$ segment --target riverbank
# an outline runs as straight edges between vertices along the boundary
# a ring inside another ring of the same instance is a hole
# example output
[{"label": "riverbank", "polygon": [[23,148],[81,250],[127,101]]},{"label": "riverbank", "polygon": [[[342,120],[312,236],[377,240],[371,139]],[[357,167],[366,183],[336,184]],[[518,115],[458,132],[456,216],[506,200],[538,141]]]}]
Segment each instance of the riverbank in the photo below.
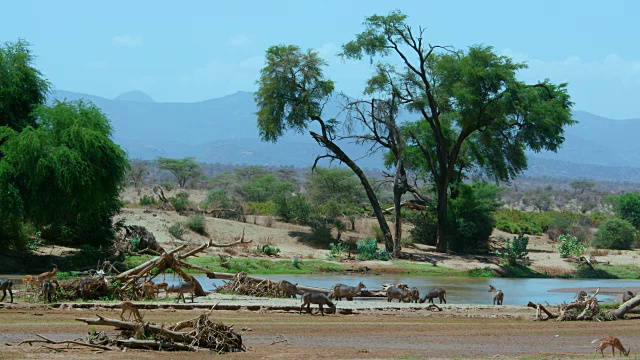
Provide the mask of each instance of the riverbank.
[{"label": "riverbank", "polygon": [[[533,321],[535,310],[517,306],[452,306],[441,311],[401,309],[394,303],[392,308],[376,310],[359,310],[349,315],[342,314],[321,316],[264,307],[252,311],[248,307],[235,310],[213,310],[211,320],[234,326],[235,331],[241,333],[248,352],[223,355],[227,359],[293,359],[302,358],[335,359],[380,359],[475,358],[569,359],[593,356],[594,346],[592,340],[609,335],[619,337],[627,348],[631,344],[633,359],[635,346],[640,340],[637,330],[639,319],[604,322],[575,322]],[[36,333],[55,340],[70,340],[83,337],[93,329],[75,318],[100,316],[114,318],[119,316],[119,310],[102,308],[80,309],[71,307],[55,308],[41,304],[39,308],[19,307],[2,309],[0,329],[0,358],[63,358],[67,360],[84,359],[97,356],[87,349],[65,349],[55,352],[46,348],[35,346],[4,346],[34,337]],[[195,317],[210,309],[181,310],[174,308],[141,310],[145,321],[161,324],[168,324]],[[170,359],[187,356],[192,360],[210,358],[212,353],[183,353],[137,350],[127,350],[127,359]],[[120,359],[123,355],[121,351],[106,351],[99,355],[100,359]],[[94,331],[104,331],[109,334],[115,333],[111,327],[96,326]],[[340,302],[339,308],[358,302]]]}]

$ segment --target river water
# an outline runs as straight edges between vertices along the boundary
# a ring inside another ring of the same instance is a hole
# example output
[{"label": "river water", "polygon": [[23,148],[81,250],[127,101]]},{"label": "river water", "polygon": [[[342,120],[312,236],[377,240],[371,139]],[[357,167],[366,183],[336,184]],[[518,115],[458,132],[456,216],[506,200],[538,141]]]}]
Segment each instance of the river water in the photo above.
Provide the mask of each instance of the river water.
[{"label": "river water", "polygon": [[[446,296],[448,304],[492,304],[492,293],[488,292],[490,284],[505,292],[503,305],[525,305],[530,301],[536,303],[560,304],[573,301],[577,289],[584,289],[591,294],[600,286],[600,293],[597,297],[607,303],[620,302],[622,290],[630,289],[636,293],[640,288],[640,280],[584,279],[568,279],[546,278],[542,279],[502,278],[444,277],[419,277],[384,275],[257,275],[257,277],[267,278],[278,281],[283,279],[297,284],[328,289],[337,283],[355,286],[361,281],[371,290],[380,290],[382,284],[390,284],[405,283],[411,287],[416,286],[423,295],[430,287],[443,287],[446,291]],[[216,279],[209,279],[203,275],[195,275],[197,279],[206,291],[211,291],[224,284],[224,280]],[[167,274],[165,280],[169,283],[180,281],[172,275]],[[156,282],[162,281],[161,277],[157,277]]]}]

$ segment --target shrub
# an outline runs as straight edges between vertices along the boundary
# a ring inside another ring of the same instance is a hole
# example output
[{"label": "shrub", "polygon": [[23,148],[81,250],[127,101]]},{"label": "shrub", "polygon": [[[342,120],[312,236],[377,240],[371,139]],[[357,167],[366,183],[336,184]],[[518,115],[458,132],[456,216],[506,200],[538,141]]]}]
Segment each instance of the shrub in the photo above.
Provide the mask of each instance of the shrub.
[{"label": "shrub", "polygon": [[347,252],[347,247],[345,243],[340,241],[333,243],[330,244],[330,254],[326,257],[330,260],[335,260],[343,255],[346,250]]},{"label": "shrub", "polygon": [[275,214],[283,220],[284,222],[304,225],[308,223],[314,209],[314,205],[307,200],[303,195],[289,196],[280,195],[276,197],[274,201],[275,205]]},{"label": "shrub", "polygon": [[140,198],[139,203],[140,205],[145,206],[150,205],[154,205],[158,202],[153,196],[145,195],[144,195]]},{"label": "shrub", "polygon": [[202,235],[206,235],[207,234],[206,227],[206,221],[204,215],[200,214],[196,214],[188,217],[184,225],[188,228],[197,233]]},{"label": "shrub", "polygon": [[497,250],[495,251],[496,255],[500,256],[507,264],[512,265],[517,265],[516,259],[524,259],[528,254],[527,247],[529,238],[521,234],[513,238],[513,243],[507,238],[503,253]]},{"label": "shrub", "polygon": [[185,192],[181,192],[172,197],[168,198],[169,202],[172,204],[177,212],[182,212],[188,209],[189,205],[189,194]]},{"label": "shrub", "polygon": [[429,212],[423,213],[417,212],[413,212],[407,216],[407,220],[414,225],[410,232],[411,237],[415,242],[435,246],[437,242],[437,218],[435,212]]},{"label": "shrub", "polygon": [[373,260],[371,259],[383,260],[385,261],[389,259],[389,255],[382,249],[378,249],[377,240],[368,237],[363,240],[360,240],[357,244],[357,249],[359,253],[356,258],[360,260]]},{"label": "shrub", "polygon": [[584,246],[578,238],[569,234],[564,234],[557,237],[562,242],[556,246],[562,258],[565,258],[572,255],[578,256],[584,254]]},{"label": "shrub", "polygon": [[162,188],[168,191],[172,191],[174,187],[174,184],[170,182],[162,182],[158,185],[162,186]]},{"label": "shrub", "polygon": [[257,248],[257,252],[259,253],[263,253],[269,256],[275,256],[282,251],[279,248],[266,244],[261,247],[259,245]]},{"label": "shrub", "polygon": [[636,234],[634,226],[630,223],[628,221],[616,218],[612,218],[604,222],[596,233],[594,240],[594,245],[599,248],[623,250],[624,249],[630,249],[633,244],[636,240]]},{"label": "shrub", "polygon": [[620,218],[629,222],[633,226],[637,229],[640,229],[640,191],[635,193],[628,193],[618,196],[615,200],[614,204],[616,216]]},{"label": "shrub", "polygon": [[542,235],[544,226],[545,218],[536,213],[507,209],[503,209],[495,212],[496,228],[503,231],[513,234],[519,234]]},{"label": "shrub", "polygon": [[275,203],[272,201],[265,202],[246,202],[244,205],[246,213],[252,215],[270,215],[275,213],[276,207]]},{"label": "shrub", "polygon": [[183,239],[184,231],[185,231],[183,227],[179,224],[174,224],[168,227],[168,229],[169,233],[175,238],[181,240]]}]

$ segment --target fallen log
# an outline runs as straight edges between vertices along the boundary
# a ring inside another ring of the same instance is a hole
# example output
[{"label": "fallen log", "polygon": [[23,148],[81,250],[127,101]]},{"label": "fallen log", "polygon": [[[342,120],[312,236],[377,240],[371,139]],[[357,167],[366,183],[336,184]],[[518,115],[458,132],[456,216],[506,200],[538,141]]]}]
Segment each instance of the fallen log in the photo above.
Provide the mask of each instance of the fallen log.
[{"label": "fallen log", "polygon": [[[149,265],[158,261],[162,258],[162,256],[158,256],[132,269],[123,272],[115,276],[113,280],[122,280],[128,278],[130,275],[137,274],[143,269],[149,266]],[[171,255],[176,252],[185,248],[188,245],[184,244],[165,253],[168,255]]]},{"label": "fallen log", "polygon": [[623,318],[625,314],[639,305],[640,305],[640,294],[638,294],[626,302],[620,305],[617,310],[610,311],[610,315],[615,318],[619,319]]},{"label": "fallen log", "polygon": [[[557,318],[557,315],[554,314],[547,310],[543,305],[539,304],[535,304],[531,302],[530,302],[526,305],[529,307],[535,308],[536,310],[536,320],[546,320],[550,318]],[[543,311],[548,317],[545,319],[541,319],[540,316],[540,311]]]},{"label": "fallen log", "polygon": [[43,340],[34,339],[24,340],[15,345],[18,346],[27,343],[31,346],[35,343],[61,344],[65,344],[70,345],[70,344],[88,347],[95,348],[102,350],[112,350],[105,346],[80,342],[78,341],[54,341],[47,338],[38,334],[34,334]]}]

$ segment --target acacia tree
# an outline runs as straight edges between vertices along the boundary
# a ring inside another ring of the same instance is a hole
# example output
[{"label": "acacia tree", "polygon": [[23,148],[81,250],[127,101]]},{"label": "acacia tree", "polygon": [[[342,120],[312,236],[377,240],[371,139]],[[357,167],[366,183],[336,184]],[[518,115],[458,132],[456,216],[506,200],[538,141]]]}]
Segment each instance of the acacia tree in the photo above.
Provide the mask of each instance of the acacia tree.
[{"label": "acacia tree", "polygon": [[183,188],[188,181],[201,175],[202,173],[200,164],[196,162],[194,156],[181,159],[163,158],[158,158],[158,168],[170,171],[176,178],[180,187]]},{"label": "acacia tree", "polygon": [[[0,161],[0,213],[10,213],[19,221],[29,222],[44,230],[43,236],[58,242],[77,244],[102,244],[112,236],[112,218],[120,209],[119,193],[123,184],[128,164],[125,152],[111,140],[113,131],[107,117],[92,103],[80,100],[69,102],[56,102],[51,106],[39,106],[34,113],[38,127],[27,126],[19,132],[7,126],[0,128],[0,151],[5,155]],[[17,206],[18,212],[6,207]]]},{"label": "acacia tree", "polygon": [[361,59],[364,55],[382,61],[391,55],[397,64],[379,62],[385,69],[384,73],[377,73],[369,82],[389,85],[388,90],[400,98],[406,109],[419,115],[421,120],[406,124],[403,129],[409,140],[405,151],[421,154],[425,168],[436,188],[437,200],[438,236],[437,250],[443,252],[447,249],[447,208],[451,187],[467,173],[475,170],[500,181],[507,181],[527,168],[526,149],[556,151],[564,140],[564,127],[573,123],[570,111],[571,103],[565,84],[555,85],[547,80],[541,83],[530,85],[516,79],[516,71],[526,68],[526,64],[515,63],[509,57],[496,55],[491,47],[475,45],[464,51],[455,51],[451,48],[431,45],[424,41],[424,29],[413,30],[406,22],[406,15],[396,11],[386,16],[373,15],[365,20],[365,31],[343,46],[343,56],[350,59]]},{"label": "acacia tree", "polygon": [[133,183],[134,187],[140,195],[140,187],[143,185],[145,176],[149,174],[148,167],[149,169],[149,161],[138,159],[134,159],[130,161],[130,168],[128,172],[128,176],[132,183]]}]

